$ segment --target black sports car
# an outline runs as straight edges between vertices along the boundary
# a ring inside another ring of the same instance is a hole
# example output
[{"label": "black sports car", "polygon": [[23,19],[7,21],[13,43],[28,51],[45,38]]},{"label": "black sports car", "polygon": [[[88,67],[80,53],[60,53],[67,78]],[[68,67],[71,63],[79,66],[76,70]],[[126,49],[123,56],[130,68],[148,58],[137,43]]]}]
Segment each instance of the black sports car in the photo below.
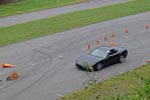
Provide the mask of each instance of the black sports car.
[{"label": "black sports car", "polygon": [[121,62],[120,63],[124,62],[127,56],[128,52],[127,50],[121,47],[115,46],[100,46],[96,48],[89,53],[85,55],[79,57],[76,61],[76,66],[81,69],[86,69],[84,63],[82,62],[86,62],[89,64],[87,65],[93,68],[91,69],[98,70],[99,70],[111,64],[113,64],[117,62]]}]

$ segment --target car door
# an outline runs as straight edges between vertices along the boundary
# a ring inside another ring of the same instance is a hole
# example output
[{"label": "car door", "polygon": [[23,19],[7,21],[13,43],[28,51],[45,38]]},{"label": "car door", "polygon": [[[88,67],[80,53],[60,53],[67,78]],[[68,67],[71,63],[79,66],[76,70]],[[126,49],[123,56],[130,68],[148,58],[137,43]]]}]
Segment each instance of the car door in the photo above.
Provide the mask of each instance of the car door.
[{"label": "car door", "polygon": [[118,50],[114,49],[111,49],[108,54],[108,64],[110,64],[114,63],[118,61],[118,57],[117,54]]}]

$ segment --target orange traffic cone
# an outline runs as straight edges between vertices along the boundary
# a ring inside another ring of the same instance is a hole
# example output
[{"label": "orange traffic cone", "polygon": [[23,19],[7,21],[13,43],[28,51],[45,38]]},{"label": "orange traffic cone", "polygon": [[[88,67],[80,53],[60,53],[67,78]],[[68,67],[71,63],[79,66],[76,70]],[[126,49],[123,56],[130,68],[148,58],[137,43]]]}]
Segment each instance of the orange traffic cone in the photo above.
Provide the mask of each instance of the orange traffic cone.
[{"label": "orange traffic cone", "polygon": [[5,68],[11,68],[15,66],[7,63],[3,63],[2,67]]},{"label": "orange traffic cone", "polygon": [[15,71],[13,71],[11,77],[12,80],[18,78],[19,76],[17,72]]},{"label": "orange traffic cone", "polygon": [[113,31],[112,33],[112,37],[115,37],[115,33]]},{"label": "orange traffic cone", "polygon": [[99,46],[100,44],[99,40],[96,40],[96,45]]},{"label": "orange traffic cone", "polygon": [[128,28],[125,28],[125,32],[128,33],[129,32]]},{"label": "orange traffic cone", "polygon": [[104,35],[103,40],[106,41],[107,41],[107,37],[108,36]]},{"label": "orange traffic cone", "polygon": [[82,3],[86,1],[87,0],[80,0],[80,3]]},{"label": "orange traffic cone", "polygon": [[91,51],[91,46],[89,42],[88,47],[88,51]]},{"label": "orange traffic cone", "polygon": [[149,24],[147,22],[145,27],[148,28],[149,28]]},{"label": "orange traffic cone", "polygon": [[147,63],[150,63],[150,59],[147,59]]},{"label": "orange traffic cone", "polygon": [[112,38],[110,42],[110,46],[114,46],[115,45],[114,38]]}]

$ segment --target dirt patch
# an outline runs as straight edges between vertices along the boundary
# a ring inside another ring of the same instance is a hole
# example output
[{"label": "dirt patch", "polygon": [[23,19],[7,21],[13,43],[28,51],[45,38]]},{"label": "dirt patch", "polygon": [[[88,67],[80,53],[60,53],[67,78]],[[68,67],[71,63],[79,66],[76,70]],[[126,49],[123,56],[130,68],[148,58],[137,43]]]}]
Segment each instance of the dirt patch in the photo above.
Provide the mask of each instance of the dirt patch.
[{"label": "dirt patch", "polygon": [[22,1],[24,0],[0,0],[0,4],[3,5],[1,4],[6,4],[18,2]]}]

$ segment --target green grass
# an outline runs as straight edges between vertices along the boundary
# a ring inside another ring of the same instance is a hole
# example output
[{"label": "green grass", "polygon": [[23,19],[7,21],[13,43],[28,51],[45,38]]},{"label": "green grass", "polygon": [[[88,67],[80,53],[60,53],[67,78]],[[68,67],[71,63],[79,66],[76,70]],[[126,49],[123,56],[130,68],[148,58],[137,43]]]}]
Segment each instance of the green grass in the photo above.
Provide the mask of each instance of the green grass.
[{"label": "green grass", "polygon": [[43,1],[39,0],[23,0],[25,1],[10,4],[6,5],[0,5],[0,17],[4,17],[6,16],[18,14],[28,12],[40,10],[44,9],[57,7],[62,6],[73,4],[78,3],[81,1],[79,0],[41,0]]},{"label": "green grass", "polygon": [[10,26],[11,27],[0,28],[0,46],[3,46],[19,42],[35,38],[47,35],[52,34],[59,32],[66,31],[64,30],[69,30],[96,23],[117,18],[134,14],[142,12],[145,12],[150,10],[150,0],[138,0],[130,2],[114,5],[109,6],[100,8],[93,9],[82,11],[75,12],[61,15],[55,16],[50,18],[44,19],[37,21],[30,22],[18,25]]},{"label": "green grass", "polygon": [[[61,100],[149,100],[150,98],[149,99],[144,99],[142,98],[147,96],[145,95],[143,90],[147,91],[145,92],[150,92],[150,90],[147,90],[145,89],[148,89],[148,87],[143,89],[143,87],[148,86],[149,86],[150,89],[150,79],[149,79],[150,73],[150,64],[147,64],[135,70],[130,71],[120,75],[116,76],[98,84],[89,86],[88,88],[82,89],[76,92],[65,96],[61,98],[58,99]],[[96,99],[94,98],[96,94],[94,93],[99,93],[99,99]],[[144,80],[143,82],[147,82],[146,84],[141,82],[142,80],[142,78],[147,78],[148,80]],[[137,98],[137,94],[135,93],[140,93],[139,97],[140,95],[142,99]],[[130,97],[133,96],[136,94],[136,96],[135,96],[137,99]],[[146,94],[150,97],[149,94],[149,93]],[[123,95],[127,96],[123,98]],[[144,94],[145,96],[143,96]],[[96,91],[98,92],[95,92]]]}]

